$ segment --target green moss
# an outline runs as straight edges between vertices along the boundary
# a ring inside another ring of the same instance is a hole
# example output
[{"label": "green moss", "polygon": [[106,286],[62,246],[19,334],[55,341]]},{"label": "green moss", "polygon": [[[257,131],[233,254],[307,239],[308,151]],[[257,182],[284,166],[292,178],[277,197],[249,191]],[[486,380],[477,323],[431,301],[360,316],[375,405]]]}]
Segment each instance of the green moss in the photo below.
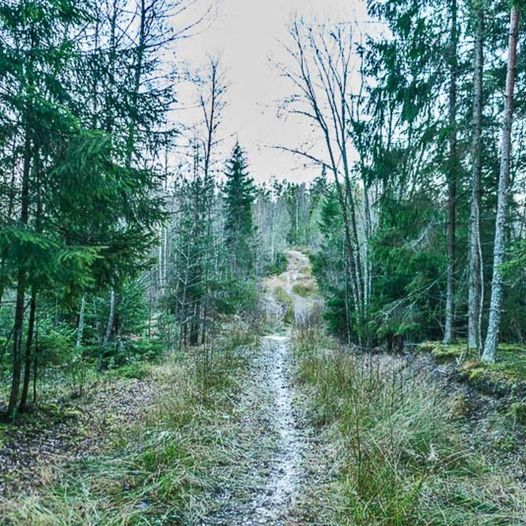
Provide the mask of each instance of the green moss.
[{"label": "green moss", "polygon": [[499,345],[499,352],[506,352],[506,353],[510,352],[515,353],[526,352],[526,348],[525,347],[518,344],[502,343],[500,344]]},{"label": "green moss", "polygon": [[469,356],[466,342],[459,341],[452,344],[445,344],[441,342],[435,342],[434,341],[421,343],[417,347],[418,352],[429,352],[438,360],[436,361],[444,362],[456,360],[463,360]]},{"label": "green moss", "polygon": [[467,380],[493,391],[513,391],[519,387],[526,387],[526,348],[517,344],[502,343],[498,346],[497,361],[494,365],[481,362],[478,355],[472,351],[468,352],[466,342],[459,341],[448,345],[438,342],[424,342],[417,346],[417,351],[431,353],[439,363],[455,362],[459,364],[459,370]]},{"label": "green moss", "polygon": [[314,287],[312,284],[308,284],[298,283],[299,284],[295,284],[292,288],[292,291],[296,294],[302,297],[307,297],[313,294],[314,292]]},{"label": "green moss", "polygon": [[526,387],[526,367],[523,361],[526,357],[526,352],[522,351],[515,356],[505,352],[499,352],[499,359],[501,360],[494,364],[486,364],[478,360],[468,360],[461,365],[460,371],[465,374],[469,381],[482,386],[490,388],[491,391],[499,391],[512,392],[519,387]]}]

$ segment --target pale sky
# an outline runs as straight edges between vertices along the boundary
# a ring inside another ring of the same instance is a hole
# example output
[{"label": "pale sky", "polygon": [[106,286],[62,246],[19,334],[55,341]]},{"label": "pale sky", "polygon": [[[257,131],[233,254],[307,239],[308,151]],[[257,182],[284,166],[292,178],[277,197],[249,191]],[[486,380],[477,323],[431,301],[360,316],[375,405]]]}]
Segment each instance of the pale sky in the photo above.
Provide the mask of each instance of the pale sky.
[{"label": "pale sky", "polygon": [[[248,153],[251,173],[259,183],[275,176],[279,179],[285,178],[296,181],[308,181],[320,173],[319,168],[305,168],[302,161],[288,154],[271,149],[268,145],[276,144],[298,146],[309,133],[307,124],[296,119],[279,119],[277,115],[278,102],[291,93],[292,89],[284,79],[280,78],[272,64],[272,58],[277,59],[283,55],[281,42],[287,42],[287,26],[294,14],[310,19],[364,23],[366,10],[363,0],[218,0],[211,23],[197,35],[178,43],[178,57],[192,64],[205,64],[209,55],[219,55],[229,83],[222,136],[235,135]],[[231,148],[236,138],[229,138],[227,144]]]}]

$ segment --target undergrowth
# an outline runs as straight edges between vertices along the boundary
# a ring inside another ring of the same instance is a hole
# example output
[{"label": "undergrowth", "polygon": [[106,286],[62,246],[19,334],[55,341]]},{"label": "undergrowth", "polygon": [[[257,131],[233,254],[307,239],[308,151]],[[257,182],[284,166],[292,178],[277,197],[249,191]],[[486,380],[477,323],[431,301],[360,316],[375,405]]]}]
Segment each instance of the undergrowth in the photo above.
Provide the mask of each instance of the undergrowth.
[{"label": "undergrowth", "polygon": [[526,523],[526,504],[523,493],[503,475],[485,463],[483,455],[469,448],[460,430],[460,423],[453,417],[448,397],[426,375],[404,367],[397,361],[387,357],[356,356],[343,349],[318,329],[311,327],[294,333],[294,351],[299,364],[298,376],[309,394],[310,408],[316,426],[323,428],[326,442],[337,447],[335,478],[323,497],[327,502],[327,524],[349,525],[391,525],[395,526],[418,525],[517,525]]},{"label": "undergrowth", "polygon": [[225,479],[235,467],[234,459],[237,451],[237,423],[232,417],[239,381],[248,366],[250,348],[257,343],[252,328],[233,330],[218,342],[216,350],[211,354],[209,374],[205,389],[195,369],[195,360],[188,354],[171,356],[167,361],[152,368],[152,375],[159,386],[160,396],[153,409],[149,410],[142,421],[114,437],[114,445],[107,454],[69,465],[50,474],[48,482],[35,496],[23,497],[5,504],[1,512],[1,524],[17,526],[144,525],[163,525],[194,524],[210,511],[213,499],[202,499],[203,494],[219,492]]},{"label": "undergrowth", "polygon": [[303,283],[299,283],[295,284],[292,288],[292,292],[302,297],[308,297],[314,294],[315,292],[315,288],[313,283],[309,282],[305,282]]}]

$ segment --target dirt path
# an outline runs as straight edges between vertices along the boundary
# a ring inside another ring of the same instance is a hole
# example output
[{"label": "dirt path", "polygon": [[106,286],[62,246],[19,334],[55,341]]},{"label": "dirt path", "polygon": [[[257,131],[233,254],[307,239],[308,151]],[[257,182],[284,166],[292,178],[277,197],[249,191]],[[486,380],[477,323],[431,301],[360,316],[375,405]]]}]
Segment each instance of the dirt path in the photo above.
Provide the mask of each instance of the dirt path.
[{"label": "dirt path", "polygon": [[[233,417],[239,424],[239,443],[236,450],[236,466],[225,464],[226,482],[219,488],[212,484],[210,493],[190,510],[188,524],[207,526],[286,526],[320,524],[306,519],[301,510],[304,497],[317,482],[309,465],[314,455],[315,439],[306,417],[302,396],[294,384],[296,366],[291,347],[291,324],[303,323],[318,306],[308,258],[300,252],[289,251],[287,271],[264,282],[263,308],[271,333],[262,338],[259,348],[254,354],[249,371],[243,382]],[[43,415],[42,420],[4,432],[4,443],[0,447],[0,492],[6,496],[38,490],[41,481],[52,478],[53,467],[95,454],[104,448],[113,435],[107,431],[111,429],[126,429],[131,423],[138,422],[161,394],[158,385],[151,379],[105,383],[97,388],[88,399],[61,410],[56,421],[51,422],[49,416]]]},{"label": "dirt path", "polygon": [[[305,460],[312,445],[311,431],[301,414],[302,408],[293,382],[295,365],[290,346],[290,328],[281,324],[288,308],[294,308],[295,317],[302,317],[316,303],[294,292],[295,285],[301,284],[306,287],[313,287],[308,257],[299,252],[289,251],[288,255],[288,268],[283,274],[268,279],[265,283],[266,293],[262,303],[271,325],[276,325],[276,332],[262,338],[260,350],[255,359],[240,402],[240,409],[249,440],[245,457],[248,461],[243,480],[232,481],[232,488],[227,488],[223,496],[224,504],[219,512],[203,521],[202,524],[223,526],[254,525],[278,526],[308,524],[299,518],[298,503],[310,482]],[[288,306],[278,300],[283,300],[283,290],[291,300]]]}]

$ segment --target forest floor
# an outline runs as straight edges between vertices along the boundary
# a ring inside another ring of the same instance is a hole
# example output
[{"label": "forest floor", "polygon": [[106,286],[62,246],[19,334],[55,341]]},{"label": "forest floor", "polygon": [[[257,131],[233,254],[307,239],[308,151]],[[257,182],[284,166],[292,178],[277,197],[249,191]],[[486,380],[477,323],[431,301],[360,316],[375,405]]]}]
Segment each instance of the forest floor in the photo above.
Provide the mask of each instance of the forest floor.
[{"label": "forest floor", "polygon": [[160,394],[158,385],[152,378],[138,379],[117,378],[113,377],[102,380],[90,385],[82,398],[64,398],[40,407],[38,411],[20,415],[17,425],[4,425],[0,430],[0,501],[21,493],[30,493],[46,482],[51,475],[51,471],[58,465],[80,460],[102,452],[112,444],[128,426],[141,420]]},{"label": "forest floor", "polygon": [[448,364],[440,364],[424,352],[401,355],[351,353],[325,333],[321,316],[323,308],[306,254],[291,249],[285,273],[267,278],[262,285],[261,315],[254,325],[236,318],[225,325],[206,361],[208,370],[200,370],[203,349],[169,357],[165,363],[152,366],[144,379],[114,378],[93,386],[87,397],[30,418],[20,426],[4,429],[0,454],[0,524],[49,526],[114,525],[248,526],[453,525],[526,525],[525,444],[520,411],[512,413],[495,394],[482,393],[458,378]]}]

